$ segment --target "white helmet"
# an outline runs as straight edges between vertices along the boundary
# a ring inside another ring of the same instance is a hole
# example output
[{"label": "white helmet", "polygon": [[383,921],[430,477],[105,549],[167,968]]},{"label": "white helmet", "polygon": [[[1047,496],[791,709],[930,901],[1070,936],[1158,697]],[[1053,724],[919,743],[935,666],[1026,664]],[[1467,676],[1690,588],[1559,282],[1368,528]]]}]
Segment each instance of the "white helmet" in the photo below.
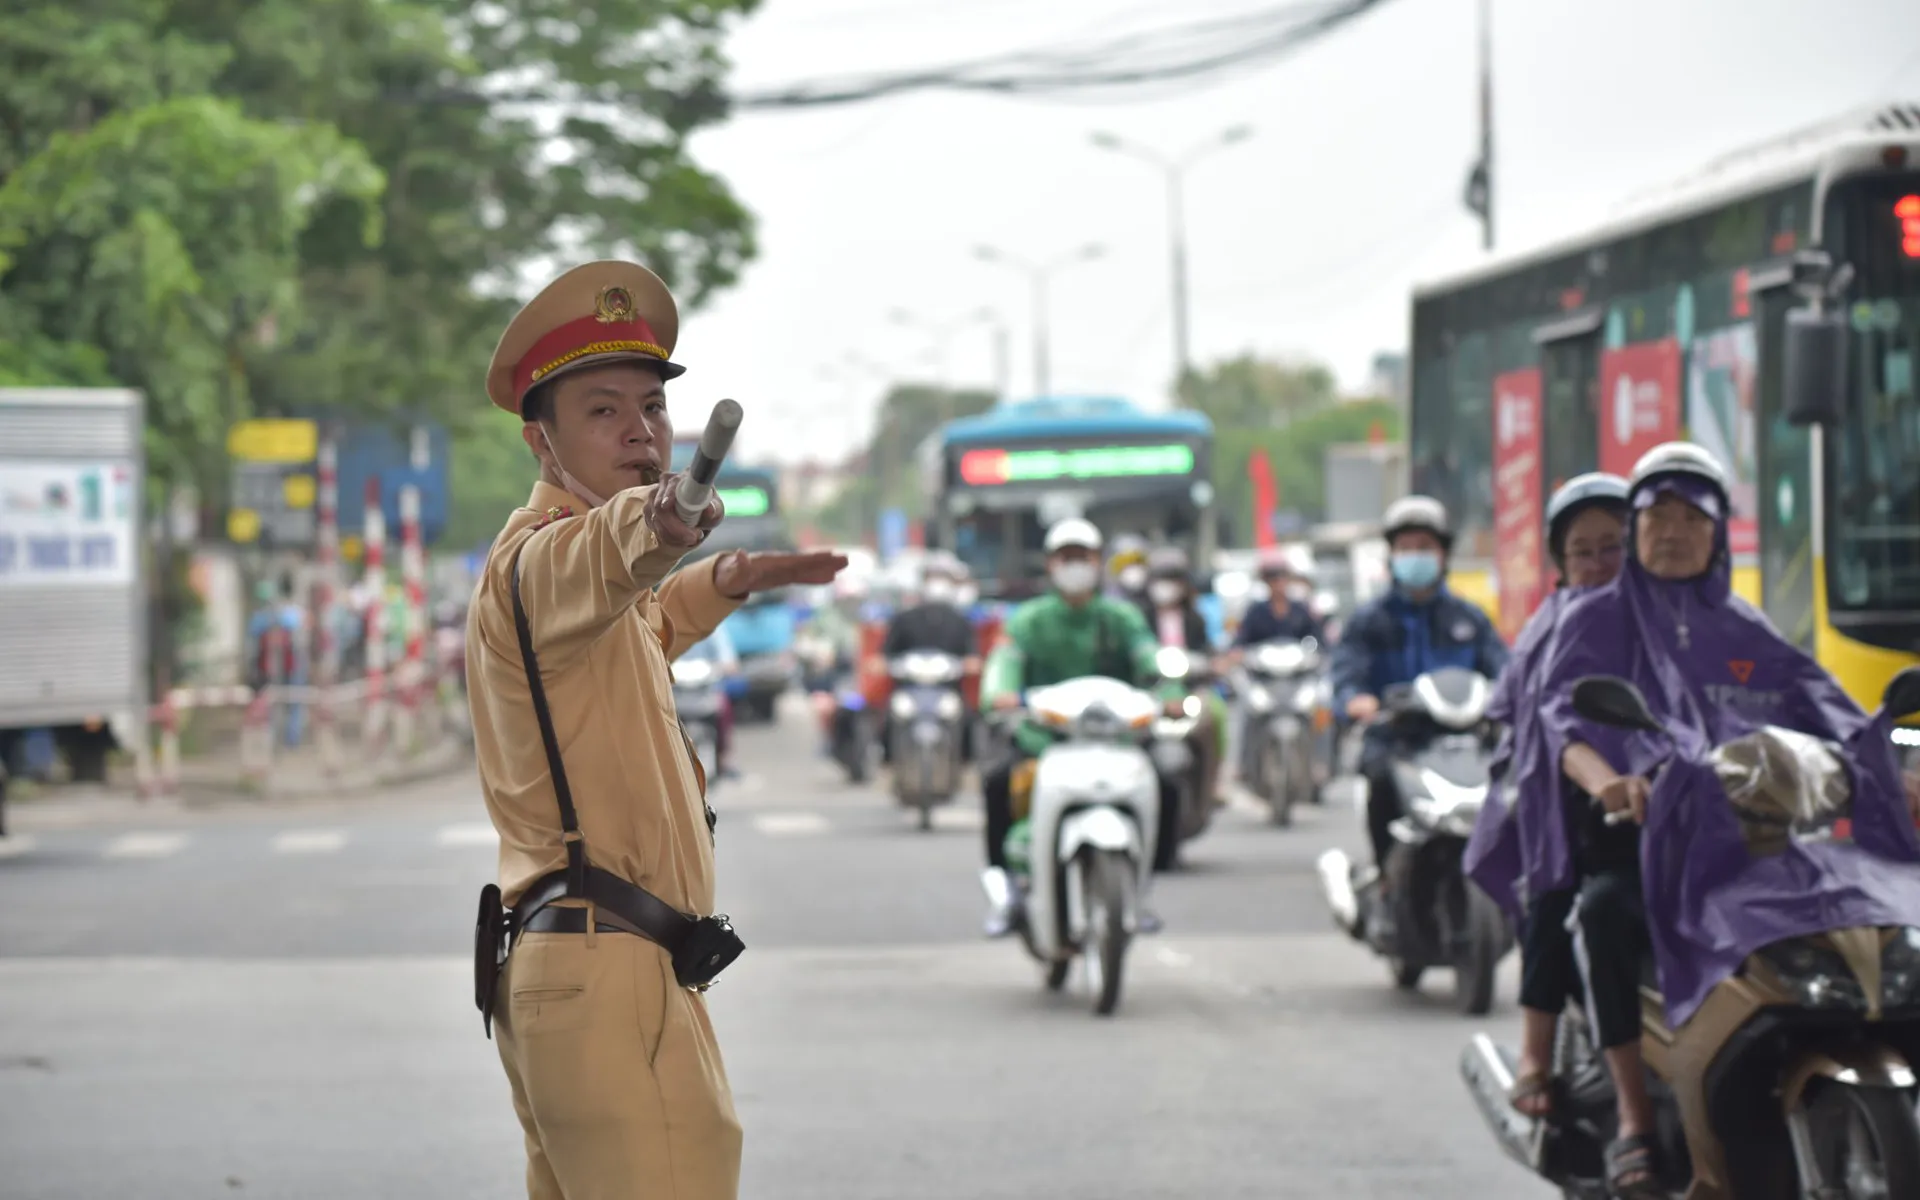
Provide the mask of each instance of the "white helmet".
[{"label": "white helmet", "polygon": [[1067,518],[1056,523],[1049,530],[1044,541],[1044,551],[1050,555],[1064,548],[1077,547],[1099,552],[1103,545],[1101,534],[1091,522],[1081,518]]},{"label": "white helmet", "polygon": [[1567,526],[1575,515],[1589,507],[1598,505],[1612,508],[1624,517],[1628,506],[1629,486],[1628,481],[1616,475],[1604,472],[1590,472],[1571,479],[1554,492],[1547,503],[1545,513],[1548,532],[1548,552],[1558,561]]},{"label": "white helmet", "polygon": [[1715,455],[1697,444],[1683,441],[1671,441],[1654,447],[1646,452],[1634,466],[1629,480],[1631,492],[1637,494],[1651,482],[1666,476],[1686,476],[1706,484],[1717,493],[1721,502],[1722,515],[1726,512],[1729,490],[1726,471]]},{"label": "white helmet", "polygon": [[1415,494],[1403,497],[1389,505],[1382,517],[1383,535],[1389,542],[1399,533],[1411,530],[1425,530],[1439,539],[1444,547],[1450,548],[1453,540],[1446,509],[1438,500],[1428,496]]}]

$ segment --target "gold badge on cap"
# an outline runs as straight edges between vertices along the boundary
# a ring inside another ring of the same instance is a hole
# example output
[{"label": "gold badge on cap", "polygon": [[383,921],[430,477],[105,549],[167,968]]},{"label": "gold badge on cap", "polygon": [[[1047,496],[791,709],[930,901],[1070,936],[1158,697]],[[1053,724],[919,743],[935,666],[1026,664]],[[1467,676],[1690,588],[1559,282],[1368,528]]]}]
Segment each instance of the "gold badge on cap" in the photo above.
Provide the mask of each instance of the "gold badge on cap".
[{"label": "gold badge on cap", "polygon": [[624,286],[612,285],[601,290],[595,304],[595,318],[602,323],[610,323],[634,320],[635,306],[632,295]]}]

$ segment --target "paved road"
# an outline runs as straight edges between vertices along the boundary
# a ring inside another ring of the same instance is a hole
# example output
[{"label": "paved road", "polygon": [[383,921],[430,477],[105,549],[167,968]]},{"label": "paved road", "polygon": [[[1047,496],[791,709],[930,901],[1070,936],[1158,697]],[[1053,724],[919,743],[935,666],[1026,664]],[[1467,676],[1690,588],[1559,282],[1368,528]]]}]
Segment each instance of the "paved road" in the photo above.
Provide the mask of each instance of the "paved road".
[{"label": "paved road", "polygon": [[[799,716],[743,734],[744,781],[720,793],[721,891],[751,950],[711,997],[748,1138],[743,1195],[751,1200],[1322,1197],[1504,1200],[1545,1194],[1495,1151],[1456,1080],[1455,1058],[1472,1025],[1450,1011],[1441,979],[1425,997],[1393,992],[1382,967],[1328,927],[1311,867],[1327,844],[1360,845],[1356,817],[1342,807],[1308,812],[1291,832],[1230,809],[1157,892],[1168,932],[1135,945],[1120,1016],[1095,1020],[1081,991],[1049,997],[1017,946],[980,940],[978,801],[944,812],[934,833],[921,835],[877,790],[847,788],[813,753]],[[335,802],[186,811],[21,805],[18,837],[0,843],[0,1198],[390,1197],[507,1199],[521,1193],[519,1143],[500,1069],[471,1006],[467,955],[473,891],[491,874],[494,844],[471,779]],[[1514,1025],[1509,979],[1497,1029]]]}]

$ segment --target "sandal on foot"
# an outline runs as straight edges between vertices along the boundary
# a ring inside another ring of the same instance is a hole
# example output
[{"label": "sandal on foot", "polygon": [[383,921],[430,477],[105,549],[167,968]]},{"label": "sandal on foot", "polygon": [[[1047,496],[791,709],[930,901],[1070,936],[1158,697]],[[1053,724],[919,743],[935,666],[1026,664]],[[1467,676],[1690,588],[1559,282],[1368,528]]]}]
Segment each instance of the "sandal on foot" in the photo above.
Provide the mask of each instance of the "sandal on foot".
[{"label": "sandal on foot", "polygon": [[1514,1082],[1508,1094],[1509,1104],[1523,1116],[1537,1120],[1550,1116],[1552,1109],[1552,1076],[1542,1069],[1521,1074]]},{"label": "sandal on foot", "polygon": [[1606,1149],[1605,1160],[1609,1190],[1616,1200],[1662,1200],[1664,1194],[1655,1172],[1653,1140],[1645,1134],[1615,1139]]}]

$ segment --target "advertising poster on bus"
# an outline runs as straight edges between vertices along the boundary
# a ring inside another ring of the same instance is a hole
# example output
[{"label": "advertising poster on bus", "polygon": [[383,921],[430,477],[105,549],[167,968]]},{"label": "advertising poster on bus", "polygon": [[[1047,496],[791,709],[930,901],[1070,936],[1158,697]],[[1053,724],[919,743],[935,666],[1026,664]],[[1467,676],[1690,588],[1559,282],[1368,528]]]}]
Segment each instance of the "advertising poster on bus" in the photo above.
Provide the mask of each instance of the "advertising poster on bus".
[{"label": "advertising poster on bus", "polygon": [[1681,355],[1678,341],[1668,338],[1657,341],[1631,344],[1604,351],[1601,355],[1599,469],[1625,476],[1648,449],[1678,437],[1681,377]]},{"label": "advertising poster on bus", "polygon": [[1541,532],[1542,494],[1542,376],[1536,367],[1504,373],[1494,379],[1493,435],[1494,520],[1500,633],[1510,642],[1517,636],[1547,588]]},{"label": "advertising poster on bus", "polygon": [[1699,336],[1693,342],[1689,359],[1686,419],[1688,438],[1715,454],[1730,474],[1733,514],[1729,529],[1731,551],[1737,555],[1758,553],[1757,502],[1757,433],[1754,398],[1758,346],[1753,324],[1748,322]]}]

